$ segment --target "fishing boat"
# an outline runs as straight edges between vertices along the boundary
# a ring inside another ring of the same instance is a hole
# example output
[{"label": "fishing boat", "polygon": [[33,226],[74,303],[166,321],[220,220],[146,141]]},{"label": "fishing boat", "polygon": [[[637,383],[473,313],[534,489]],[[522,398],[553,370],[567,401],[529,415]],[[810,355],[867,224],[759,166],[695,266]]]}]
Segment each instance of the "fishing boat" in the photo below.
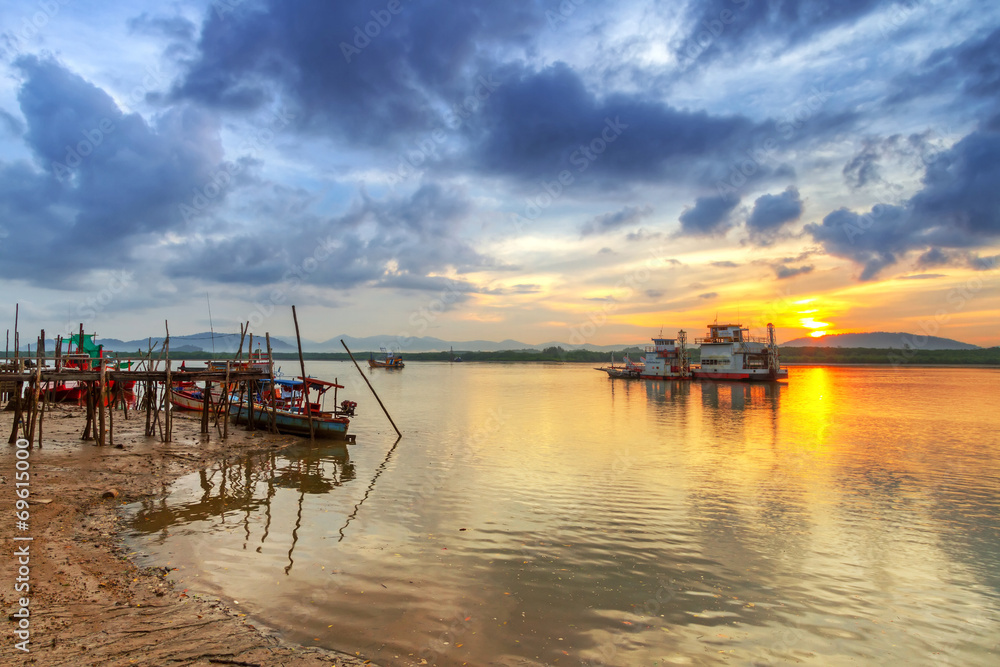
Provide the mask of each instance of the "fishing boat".
[{"label": "fishing boat", "polygon": [[380,368],[401,369],[405,366],[400,355],[394,353],[386,350],[384,346],[380,347],[382,355],[382,359],[375,359],[373,352],[370,356],[368,363],[370,368]]},{"label": "fishing boat", "polygon": [[[129,368],[131,362],[120,362],[104,356],[103,345],[96,344],[96,333],[94,334],[73,334],[69,336],[67,354],[61,361],[61,371],[86,371],[99,370],[102,366],[107,370],[121,370]],[[43,381],[41,388],[49,397],[51,402],[82,402],[86,395],[86,383],[74,380]],[[122,388],[127,391],[131,391],[136,383],[133,379],[122,383]],[[109,380],[107,386],[109,390],[116,386],[116,382]]]},{"label": "fishing boat", "polygon": [[[248,401],[231,403],[229,410],[236,423],[253,423],[257,428],[268,429],[273,416],[278,433],[310,436],[310,421],[315,438],[330,439],[344,439],[357,404],[347,400],[343,401],[331,411],[322,409],[322,398],[330,389],[334,389],[334,402],[336,403],[336,389],[342,389],[342,385],[313,378],[278,379],[261,383],[261,390]],[[314,400],[311,392],[316,392]]]},{"label": "fishing boat", "polygon": [[612,352],[611,361],[611,366],[597,367],[594,369],[606,372],[610,378],[627,378],[636,379],[641,377],[643,370],[643,365],[632,362],[627,354],[623,356],[623,364],[615,367],[614,356]]},{"label": "fishing boat", "polygon": [[694,379],[707,380],[768,381],[787,380],[789,371],[781,368],[773,324],[767,323],[767,338],[751,337],[748,329],[738,324],[716,324],[708,324],[708,336],[694,341],[700,344],[701,358],[700,365],[692,369]]}]

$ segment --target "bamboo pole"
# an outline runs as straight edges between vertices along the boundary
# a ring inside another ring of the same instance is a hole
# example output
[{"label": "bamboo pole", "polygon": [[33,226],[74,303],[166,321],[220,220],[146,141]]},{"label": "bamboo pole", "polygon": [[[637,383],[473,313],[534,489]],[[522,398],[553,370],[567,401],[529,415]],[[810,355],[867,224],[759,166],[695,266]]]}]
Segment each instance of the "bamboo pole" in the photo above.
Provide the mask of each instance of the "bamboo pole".
[{"label": "bamboo pole", "polygon": [[48,393],[41,385],[41,369],[46,360],[45,345],[45,333],[42,329],[39,348],[40,354],[40,359],[38,375],[39,381],[39,389],[41,392],[41,404],[38,419],[38,430],[37,441],[40,449],[42,445],[43,422],[46,409],[46,405]]},{"label": "bamboo pole", "polygon": [[169,325],[165,319],[165,325],[166,335],[164,345],[166,364],[166,386],[164,404],[164,425],[165,437],[164,442],[171,442],[172,438],[172,416],[171,412],[172,391],[171,368],[171,361],[169,355]]},{"label": "bamboo pole", "polygon": [[230,378],[230,361],[227,359],[226,364],[225,391],[223,397],[223,439],[228,439],[229,408],[231,399]]},{"label": "bamboo pole", "polygon": [[301,375],[303,383],[303,396],[306,407],[306,414],[309,425],[310,433],[310,441],[314,443],[315,439],[314,426],[309,398],[309,390],[307,382],[298,323],[295,306],[292,305],[293,320],[295,327],[298,352],[300,363]]},{"label": "bamboo pole", "polygon": [[353,355],[344,341],[341,338],[341,342],[362,377],[375,397],[383,411],[386,415],[392,425],[398,436],[402,437],[402,433],[398,429],[384,405],[371,384],[361,369]]},{"label": "bamboo pole", "polygon": [[210,404],[211,382],[206,380],[203,394],[201,422],[201,433],[207,435],[209,432],[209,416]]},{"label": "bamboo pole", "polygon": [[[13,398],[14,402],[14,416],[11,433],[8,442],[12,445],[16,443],[17,437],[22,416],[22,406],[21,395],[23,392],[23,382],[19,381],[15,383]],[[19,311],[19,304],[16,304],[15,313],[14,342],[14,363],[20,376],[18,325]]]},{"label": "bamboo pole", "polygon": [[103,359],[99,359],[100,369],[99,392],[97,398],[98,421],[99,427],[97,442],[100,447],[106,445],[106,434],[105,429],[106,425],[105,418],[105,408],[106,378],[106,365]]},{"label": "bamboo pole", "polygon": [[276,404],[275,383],[272,350],[269,338],[269,333],[265,331],[268,361],[268,366],[271,394],[271,404],[270,429],[272,433],[277,433],[276,412]]}]

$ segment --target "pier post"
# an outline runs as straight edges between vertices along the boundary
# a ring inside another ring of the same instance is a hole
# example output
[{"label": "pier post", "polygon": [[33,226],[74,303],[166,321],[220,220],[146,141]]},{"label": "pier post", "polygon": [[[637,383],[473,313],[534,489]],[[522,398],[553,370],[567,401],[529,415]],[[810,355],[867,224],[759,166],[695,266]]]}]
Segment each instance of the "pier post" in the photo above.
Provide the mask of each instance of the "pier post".
[{"label": "pier post", "polygon": [[306,376],[300,336],[295,306],[292,306],[293,320],[295,325],[296,335],[303,385],[303,396],[306,408],[306,413],[310,431],[310,441],[315,442],[314,426],[309,399],[309,391]]}]

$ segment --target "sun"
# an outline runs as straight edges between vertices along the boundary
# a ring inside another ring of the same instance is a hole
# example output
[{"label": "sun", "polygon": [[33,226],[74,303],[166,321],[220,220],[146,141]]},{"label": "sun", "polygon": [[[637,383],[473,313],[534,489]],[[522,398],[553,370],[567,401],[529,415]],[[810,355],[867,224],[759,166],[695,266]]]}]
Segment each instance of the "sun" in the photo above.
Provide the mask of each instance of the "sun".
[{"label": "sun", "polygon": [[812,337],[817,338],[825,336],[828,332],[820,330],[822,331],[814,331],[810,333],[811,338]]}]

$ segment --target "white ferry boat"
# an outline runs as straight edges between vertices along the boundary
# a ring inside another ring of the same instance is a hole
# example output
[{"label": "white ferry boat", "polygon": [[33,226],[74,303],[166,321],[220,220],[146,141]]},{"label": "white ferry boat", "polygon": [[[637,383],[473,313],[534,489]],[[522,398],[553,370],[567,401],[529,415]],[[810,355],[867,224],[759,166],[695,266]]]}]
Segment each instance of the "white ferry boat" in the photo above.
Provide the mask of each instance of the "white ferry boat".
[{"label": "white ferry boat", "polygon": [[646,356],[641,359],[643,366],[639,376],[643,379],[688,379],[692,377],[687,351],[686,331],[680,330],[676,339],[668,338],[652,338],[653,345],[646,348]]},{"label": "white ferry boat", "polygon": [[767,338],[754,338],[749,335],[749,329],[743,327],[739,324],[722,324],[708,324],[708,336],[694,341],[700,344],[701,359],[700,365],[692,369],[693,379],[760,381],[787,380],[789,371],[780,367],[778,349],[775,340],[775,330],[772,324],[767,324]]}]

